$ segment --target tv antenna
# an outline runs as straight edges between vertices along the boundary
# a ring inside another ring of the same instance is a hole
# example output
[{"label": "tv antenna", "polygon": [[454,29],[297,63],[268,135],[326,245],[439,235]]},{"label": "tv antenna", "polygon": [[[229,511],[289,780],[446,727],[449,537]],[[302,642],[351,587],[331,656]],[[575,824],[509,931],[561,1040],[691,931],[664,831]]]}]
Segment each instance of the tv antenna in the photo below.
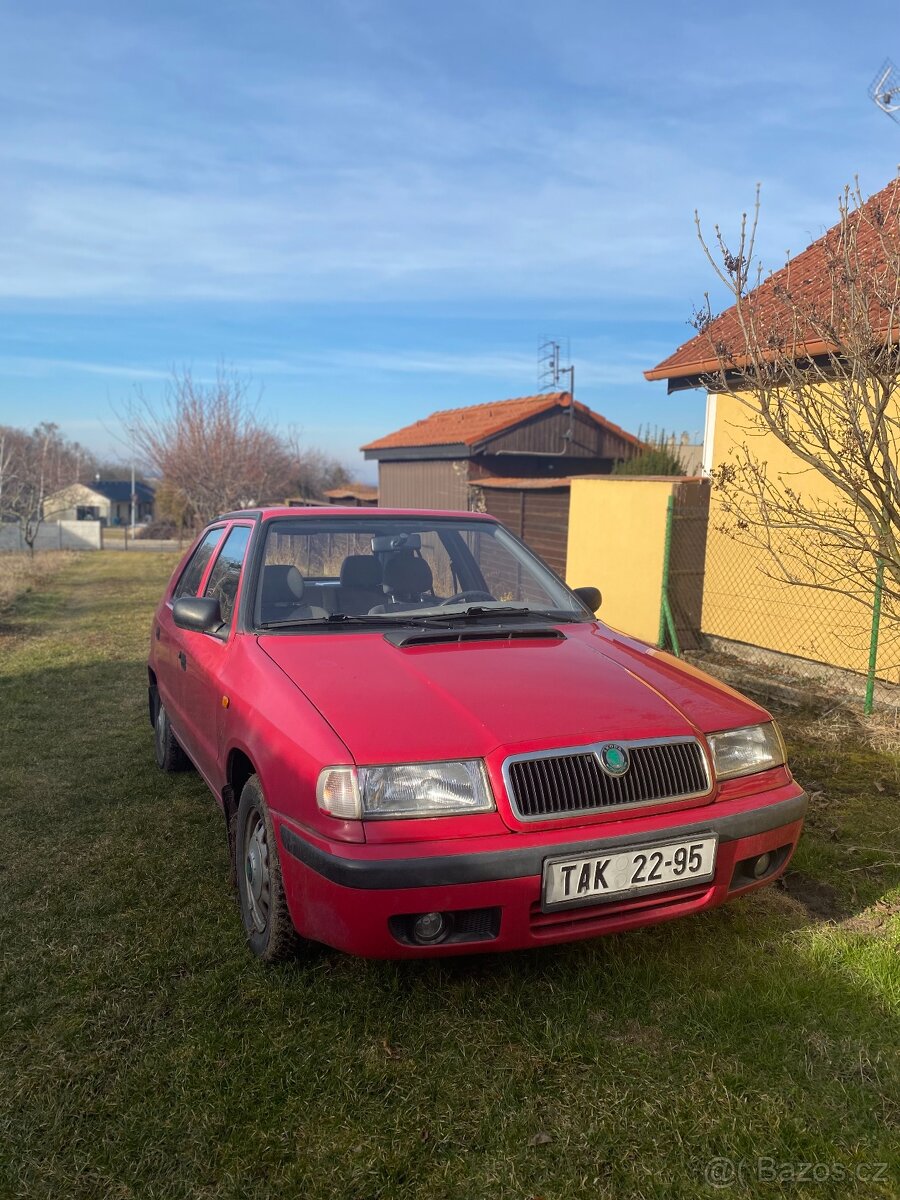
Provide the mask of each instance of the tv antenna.
[{"label": "tv antenna", "polygon": [[[555,340],[546,340],[538,348],[538,387],[540,391],[556,391],[560,390],[561,377],[568,375],[568,385],[567,389],[574,404],[574,364],[563,366],[560,360],[560,343]],[[567,358],[571,356],[567,345]]]},{"label": "tv antenna", "polygon": [[[540,457],[547,458],[563,457],[569,454],[575,438],[574,364],[563,366],[560,361],[560,343],[553,339],[548,339],[539,345],[537,365],[538,387],[540,392],[560,391],[560,382],[562,377],[568,375],[568,420],[566,429],[560,435],[562,445],[558,451],[542,451]],[[533,457],[534,451],[514,450],[499,450],[498,454],[525,456]],[[568,345],[566,357],[570,357]]]},{"label": "tv antenna", "polygon": [[887,114],[894,120],[900,122],[900,72],[890,59],[886,59],[869,88],[869,95],[879,109]]}]

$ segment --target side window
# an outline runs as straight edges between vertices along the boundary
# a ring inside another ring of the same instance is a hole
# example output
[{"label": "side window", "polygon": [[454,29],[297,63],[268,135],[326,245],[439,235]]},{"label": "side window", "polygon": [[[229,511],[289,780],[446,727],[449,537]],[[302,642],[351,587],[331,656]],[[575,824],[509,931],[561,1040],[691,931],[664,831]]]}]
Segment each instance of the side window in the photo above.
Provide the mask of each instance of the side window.
[{"label": "side window", "polygon": [[233,526],[226,539],[210,574],[205,592],[205,596],[218,597],[224,622],[227,628],[231,625],[237,593],[241,570],[252,529],[250,526]]},{"label": "side window", "polygon": [[195,551],[188,563],[173,593],[173,601],[185,596],[196,596],[205,571],[216,548],[224,533],[224,527],[219,527],[209,531]]}]

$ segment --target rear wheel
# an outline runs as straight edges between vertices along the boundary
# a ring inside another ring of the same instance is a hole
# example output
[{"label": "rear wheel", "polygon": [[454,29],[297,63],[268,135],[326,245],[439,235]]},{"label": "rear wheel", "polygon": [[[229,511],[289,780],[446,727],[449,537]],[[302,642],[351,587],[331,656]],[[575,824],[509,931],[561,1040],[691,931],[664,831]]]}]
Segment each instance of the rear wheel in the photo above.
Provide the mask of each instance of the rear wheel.
[{"label": "rear wheel", "polygon": [[297,934],[287,907],[274,827],[257,776],[250,776],[242,790],[237,815],[235,845],[235,867],[242,920],[250,949],[258,957],[267,962],[275,962],[294,957],[307,943]]},{"label": "rear wheel", "polygon": [[184,770],[190,766],[190,762],[173,733],[165,707],[157,693],[154,726],[155,757],[158,766],[162,771],[171,772]]}]

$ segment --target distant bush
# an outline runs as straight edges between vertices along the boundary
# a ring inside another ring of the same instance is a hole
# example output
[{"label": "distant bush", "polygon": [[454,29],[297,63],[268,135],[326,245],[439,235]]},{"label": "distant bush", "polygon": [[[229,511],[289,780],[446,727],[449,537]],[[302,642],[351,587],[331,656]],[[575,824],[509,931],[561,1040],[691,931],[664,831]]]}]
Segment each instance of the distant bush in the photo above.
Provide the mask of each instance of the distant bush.
[{"label": "distant bush", "polygon": [[649,445],[634,458],[617,463],[612,474],[624,476],[681,476],[686,473],[678,456],[663,446]]},{"label": "distant bush", "polygon": [[179,536],[178,529],[174,523],[165,521],[157,521],[139,526],[136,532],[136,539],[146,539],[165,540],[174,539]]}]

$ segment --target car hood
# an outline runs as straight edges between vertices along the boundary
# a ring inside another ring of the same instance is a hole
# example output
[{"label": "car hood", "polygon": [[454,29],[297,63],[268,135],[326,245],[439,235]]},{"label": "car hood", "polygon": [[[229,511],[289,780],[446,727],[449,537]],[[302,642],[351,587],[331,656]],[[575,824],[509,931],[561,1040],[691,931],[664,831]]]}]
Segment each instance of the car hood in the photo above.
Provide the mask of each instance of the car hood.
[{"label": "car hood", "polygon": [[672,658],[593,623],[562,626],[563,638],[484,641],[398,647],[378,632],[362,631],[260,636],[258,645],[314,704],[349,749],[358,764],[486,756],[498,747],[525,750],[596,741],[678,736],[764,721],[768,715],[745,698]]}]

